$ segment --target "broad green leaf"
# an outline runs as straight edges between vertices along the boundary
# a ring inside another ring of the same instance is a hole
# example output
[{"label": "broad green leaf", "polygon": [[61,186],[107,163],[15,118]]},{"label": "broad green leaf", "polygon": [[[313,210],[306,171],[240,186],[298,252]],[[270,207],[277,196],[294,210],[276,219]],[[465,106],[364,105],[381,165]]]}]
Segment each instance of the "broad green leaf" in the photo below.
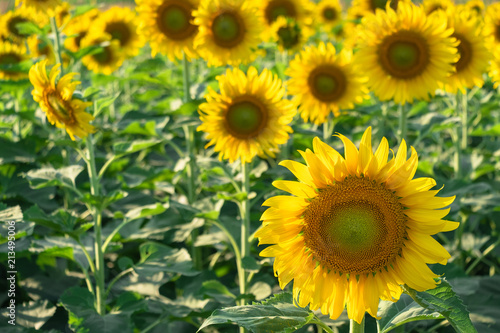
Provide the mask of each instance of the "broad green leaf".
[{"label": "broad green leaf", "polygon": [[135,267],[135,271],[139,274],[143,274],[150,275],[159,272],[164,272],[193,276],[199,274],[199,271],[194,270],[192,261],[190,256],[186,249],[175,249],[162,244],[152,242],[142,243],[139,249],[141,260]]},{"label": "broad green leaf", "polygon": [[445,279],[441,279],[436,288],[422,292],[418,292],[406,286],[407,293],[419,304],[426,309],[439,313],[445,317],[457,332],[466,333],[477,333],[477,331],[473,325],[469,317],[469,313],[459,296],[454,292],[451,286]]},{"label": "broad green leaf", "polygon": [[0,208],[0,221],[21,221],[23,218],[23,214],[19,205],[14,207],[7,208],[3,210],[1,206]]},{"label": "broad green leaf", "polygon": [[493,126],[486,130],[482,129],[477,129],[473,131],[470,135],[473,136],[500,136],[500,124],[497,124]]},{"label": "broad green leaf", "polygon": [[421,320],[440,319],[445,318],[440,313],[429,310],[422,307],[414,301],[412,300],[410,296],[403,294],[397,302],[383,301],[380,302],[378,315],[382,318],[377,322],[380,328],[379,332],[383,333],[388,332],[395,328],[405,324],[409,322]]},{"label": "broad green leaf", "polygon": [[108,107],[112,104],[113,104],[120,94],[120,92],[119,92],[115,94],[114,95],[98,99],[97,100],[96,102],[97,106],[94,115],[94,117],[96,117],[101,113],[105,110],[104,109]]},{"label": "broad green leaf", "polygon": [[210,317],[202,324],[198,331],[211,325],[218,324],[235,323],[245,328],[251,332],[258,333],[272,332],[275,333],[291,333],[312,321],[314,319],[314,315],[311,311],[297,307],[293,303],[293,299],[291,293],[282,293],[272,297],[267,300],[260,303],[254,303],[251,305],[230,307],[214,311]]},{"label": "broad green leaf", "polygon": [[234,304],[235,300],[236,300],[236,296],[229,291],[226,286],[225,286],[220,282],[216,280],[211,280],[207,281],[204,281],[202,285],[201,292],[204,296],[210,297],[214,299],[218,302],[224,304]]},{"label": "broad green leaf", "polygon": [[24,212],[24,217],[26,221],[31,221],[37,224],[54,230],[59,232],[63,232],[72,236],[77,236],[82,234],[92,227],[93,223],[90,222],[79,224],[77,218],[64,209],[60,209],[54,212],[49,216],[36,205],[31,207]]},{"label": "broad green leaf", "polygon": [[138,140],[132,141],[118,142],[114,144],[113,149],[116,155],[123,156],[128,154],[132,154],[137,152],[154,146],[162,142],[161,140],[153,139],[147,140]]},{"label": "broad green leaf", "polygon": [[155,121],[149,121],[142,125],[139,121],[137,121],[129,124],[122,132],[124,134],[130,134],[143,135],[149,137],[157,137],[158,135],[156,131],[156,125]]},{"label": "broad green leaf", "polygon": [[33,301],[16,307],[16,324],[27,328],[31,328],[40,329],[54,314],[57,308],[47,300],[39,300],[37,301]]},{"label": "broad green leaf", "polygon": [[32,188],[37,189],[50,186],[62,186],[75,187],[75,178],[85,169],[79,165],[74,165],[66,167],[59,169],[55,169],[51,167],[43,168],[41,169],[31,170],[25,174]]},{"label": "broad green leaf", "polygon": [[164,212],[169,207],[169,203],[168,202],[163,204],[159,203],[156,203],[156,204],[139,207],[131,210],[125,214],[125,218],[130,221],[138,219],[145,217],[148,217],[160,214]]},{"label": "broad green leaf", "polygon": [[[33,162],[36,158],[35,149],[34,145],[24,141],[16,142],[12,142],[0,137],[0,165],[16,162],[27,163]],[[0,81],[0,87],[4,84]]]},{"label": "broad green leaf", "polygon": [[94,308],[94,297],[87,289],[79,287],[72,287],[64,292],[60,299],[62,304],[69,313],[69,326],[77,333],[91,333],[95,332],[110,333],[124,333],[133,332],[132,326],[129,315],[124,313],[122,314],[118,313],[108,314],[104,316],[100,316]]}]

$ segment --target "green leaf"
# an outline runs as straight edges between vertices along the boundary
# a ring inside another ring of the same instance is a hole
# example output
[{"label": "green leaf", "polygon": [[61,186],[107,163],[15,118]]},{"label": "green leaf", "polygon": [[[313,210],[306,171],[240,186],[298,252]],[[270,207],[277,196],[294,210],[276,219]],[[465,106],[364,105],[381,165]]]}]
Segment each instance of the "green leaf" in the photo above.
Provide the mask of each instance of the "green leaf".
[{"label": "green leaf", "polygon": [[79,287],[72,287],[64,292],[60,299],[62,304],[69,313],[69,325],[76,333],[90,333],[94,332],[111,333],[124,333],[133,332],[129,314],[108,314],[104,316],[100,316],[96,311],[94,307],[94,297],[87,289]]},{"label": "green leaf", "polygon": [[473,136],[500,136],[500,124],[497,124],[493,126],[486,130],[482,129],[477,129],[473,131],[470,135]]},{"label": "green leaf", "polygon": [[94,114],[94,117],[96,117],[106,108],[113,104],[120,94],[120,92],[119,92],[115,94],[114,95],[102,98],[96,100],[97,107]]},{"label": "green leaf", "polygon": [[229,291],[226,286],[225,286],[220,282],[216,280],[203,281],[201,292],[204,296],[209,297],[214,299],[218,302],[223,304],[234,303],[236,296]]},{"label": "green leaf", "polygon": [[139,249],[141,257],[140,263],[135,266],[135,271],[139,274],[151,275],[160,272],[165,272],[190,276],[194,276],[200,273],[193,269],[193,264],[190,256],[186,249],[175,249],[162,244],[152,242],[148,242],[141,245]]},{"label": "green leaf", "polygon": [[66,167],[59,169],[55,169],[51,167],[44,168],[40,169],[32,170],[25,174],[24,175],[28,180],[32,188],[38,189],[50,186],[62,186],[75,187],[75,180],[78,175],[82,172],[84,168],[79,165],[74,165]]},{"label": "green leaf", "polygon": [[451,286],[445,279],[441,279],[436,288],[422,292],[419,292],[406,286],[405,288],[407,293],[421,306],[428,310],[437,312],[445,317],[457,332],[466,333],[477,333],[477,331],[470,320],[468,311],[457,294],[453,290]]},{"label": "green leaf", "polygon": [[135,208],[131,210],[125,214],[125,218],[130,221],[138,219],[145,217],[149,217],[163,213],[169,207],[169,203],[168,202],[163,204],[159,203],[144,206],[136,208]]},{"label": "green leaf", "polygon": [[40,329],[54,314],[57,308],[47,300],[39,300],[37,301],[33,301],[26,304],[23,304],[16,309],[16,324],[20,325],[27,328],[31,328]]},{"label": "green leaf", "polygon": [[19,205],[14,207],[12,207],[0,210],[0,221],[19,221],[23,220],[23,214]]},{"label": "green leaf", "polygon": [[148,140],[137,140],[133,141],[119,142],[114,144],[113,149],[116,155],[122,156],[135,153],[142,150],[152,147],[160,143],[162,140],[153,139]]},{"label": "green leaf", "polygon": [[388,332],[395,328],[410,322],[414,321],[436,319],[443,319],[444,317],[439,313],[422,307],[414,301],[412,300],[410,296],[403,294],[397,302],[383,301],[380,302],[378,315],[382,318],[378,322],[380,328],[380,332],[383,333]]},{"label": "green leaf", "polygon": [[281,293],[270,298],[263,302],[245,306],[236,306],[214,311],[210,317],[202,324],[198,331],[211,325],[218,324],[235,323],[245,328],[251,332],[258,333],[270,332],[277,333],[286,333],[293,332],[312,321],[314,319],[314,315],[311,311],[297,307],[293,303],[293,299],[291,293]]},{"label": "green leaf", "polygon": [[[0,138],[0,146],[2,147],[0,150],[0,165],[2,165],[14,162],[29,163],[34,161],[36,157],[35,149],[34,145],[24,141],[16,142],[12,142],[3,138]],[[0,80],[0,87],[3,87],[3,84]]]}]

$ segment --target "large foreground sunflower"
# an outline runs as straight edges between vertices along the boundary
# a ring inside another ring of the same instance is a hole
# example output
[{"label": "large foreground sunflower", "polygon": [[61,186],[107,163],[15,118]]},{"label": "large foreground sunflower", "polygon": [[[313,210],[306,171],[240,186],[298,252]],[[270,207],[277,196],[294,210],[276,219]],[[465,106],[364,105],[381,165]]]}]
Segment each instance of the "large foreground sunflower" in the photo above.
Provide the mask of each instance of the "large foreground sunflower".
[{"label": "large foreground sunflower", "polygon": [[415,99],[423,99],[428,100],[429,94],[433,94],[438,87],[440,81],[444,81],[453,72],[453,65],[458,59],[456,47],[458,43],[451,35],[454,30],[447,28],[446,19],[438,19],[434,17],[427,17],[422,8],[406,2],[400,2],[396,11],[387,6],[387,11],[379,11],[364,18],[362,22],[362,28],[358,36],[357,44],[359,48],[355,58],[360,67],[360,70],[368,76],[368,85],[381,100],[393,99],[397,103],[411,102]]},{"label": "large foreground sunflower", "polygon": [[13,67],[28,59],[26,47],[16,44],[5,41],[0,40],[0,80],[10,80],[15,81],[23,79],[27,77],[27,73]]},{"label": "large foreground sunflower", "polygon": [[136,0],[137,5],[136,9],[139,15],[139,32],[150,44],[153,57],[158,53],[166,54],[170,60],[182,59],[184,53],[188,58],[194,58],[198,56],[194,49],[193,41],[199,29],[193,24],[193,18],[192,13],[198,7],[199,0]]},{"label": "large foreground sunflower", "polygon": [[84,102],[79,99],[73,98],[73,92],[80,81],[71,81],[76,73],[70,73],[65,75],[56,82],[56,79],[60,72],[59,65],[54,66],[48,76],[46,69],[47,60],[44,60],[32,66],[29,73],[29,78],[34,87],[32,94],[35,101],[39,103],[40,107],[46,114],[48,120],[51,124],[55,124],[59,128],[64,128],[70,136],[72,140],[75,140],[75,136],[82,138],[95,131],[94,127],[88,123],[94,119],[93,116],[85,112],[85,108],[93,104],[90,102]]},{"label": "large foreground sunflower", "polygon": [[279,163],[292,171],[299,181],[274,181],[274,186],[295,196],[275,196],[265,201],[263,205],[270,207],[262,214],[263,226],[256,234],[260,244],[273,244],[259,254],[265,257],[275,257],[274,270],[282,289],[293,279],[293,295],[302,308],[309,304],[311,310],[321,309],[322,313],[336,319],[347,306],[348,317],[360,323],[366,312],[376,318],[379,299],[395,301],[400,298],[403,283],[419,291],[435,288],[437,275],[428,268],[427,263],[445,264],[451,255],[430,235],[457,228],[458,223],[442,220],[450,210],[443,208],[453,203],[454,197],[435,197],[439,190],[428,191],[437,183],[431,178],[412,179],[417,169],[418,159],[416,151],[412,148],[411,156],[407,161],[407,146],[403,139],[395,158],[387,162],[390,148],[385,137],[373,155],[371,141],[371,128],[367,128],[361,140],[359,151],[349,139],[338,133],[338,137],[344,142],[344,156],[317,138],[313,140],[313,151],[300,152],[308,165],[289,160]]},{"label": "large foreground sunflower", "polygon": [[136,15],[130,8],[114,6],[109,9],[98,16],[92,28],[93,33],[100,33],[104,32],[110,35],[113,40],[118,40],[120,46],[120,50],[127,56],[134,56],[138,54],[140,49],[143,45],[143,38],[137,32],[137,20]]},{"label": "large foreground sunflower", "polygon": [[247,63],[252,61],[256,55],[254,51],[261,42],[261,34],[263,30],[263,20],[255,6],[248,1],[240,0],[205,0],[200,3],[199,8],[193,13],[194,17],[194,22],[199,28],[199,32],[195,39],[194,44],[196,49],[199,53],[207,62],[209,66],[222,66],[227,64],[236,66],[242,63]]},{"label": "large foreground sunflower", "polygon": [[293,96],[293,101],[300,105],[299,111],[304,121],[310,121],[320,124],[324,123],[331,111],[338,117],[339,109],[353,108],[355,103],[360,103],[367,95],[368,91],[365,86],[366,78],[356,71],[352,63],[352,53],[344,49],[337,55],[334,47],[331,43],[325,45],[322,41],[317,47],[307,47],[291,61],[286,73],[291,79],[287,82],[288,92]]},{"label": "large foreground sunflower", "polygon": [[247,74],[236,68],[227,70],[225,75],[217,77],[221,93],[219,94],[209,88],[209,92],[206,96],[207,102],[200,105],[199,111],[202,124],[196,130],[206,132],[210,141],[205,147],[215,145],[214,150],[219,153],[219,159],[228,159],[231,163],[240,158],[242,162],[250,162],[255,155],[262,157],[274,157],[279,145],[287,141],[292,130],[289,124],[296,113],[296,108],[292,102],[284,98],[285,90],[280,79],[265,68],[259,76],[255,67],[249,67]]},{"label": "large foreground sunflower", "polygon": [[455,65],[455,72],[444,81],[444,89],[449,92],[455,94],[458,90],[465,92],[465,88],[471,88],[475,86],[480,87],[484,84],[483,75],[486,71],[490,60],[492,56],[486,45],[486,41],[481,27],[478,22],[478,17],[469,9],[463,8],[460,12],[453,10],[448,10],[448,26],[454,29],[452,36],[456,38],[459,42],[458,49],[459,58]]}]

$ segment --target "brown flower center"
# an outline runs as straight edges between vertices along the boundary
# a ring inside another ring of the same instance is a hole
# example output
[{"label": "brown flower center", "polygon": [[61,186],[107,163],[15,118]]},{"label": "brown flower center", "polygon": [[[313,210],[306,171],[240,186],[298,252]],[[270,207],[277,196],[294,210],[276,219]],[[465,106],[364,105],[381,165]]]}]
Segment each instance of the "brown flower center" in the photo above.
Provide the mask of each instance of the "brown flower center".
[{"label": "brown flower center", "polygon": [[457,48],[459,56],[459,60],[457,61],[455,65],[457,72],[461,71],[469,65],[472,60],[473,52],[472,46],[470,42],[466,39],[465,39],[463,35],[456,33],[455,33],[451,36],[456,38],[460,42]]},{"label": "brown flower center", "polygon": [[225,126],[228,132],[235,137],[242,139],[249,139],[258,136],[267,125],[268,116],[266,107],[258,100],[255,97],[246,95],[238,98],[230,105],[225,113],[224,119],[225,121]]},{"label": "brown flower center", "polygon": [[404,208],[396,196],[383,185],[365,178],[359,178],[350,176],[344,180],[321,190],[318,196],[314,198],[306,209],[303,216],[305,224],[303,230],[306,247],[311,250],[313,257],[319,264],[337,272],[349,274],[360,274],[373,273],[379,271],[390,264],[401,251],[407,233],[405,225],[407,218],[404,212]]},{"label": "brown flower center", "polygon": [[338,67],[330,65],[323,65],[314,69],[310,74],[308,78],[308,85],[314,97],[323,102],[332,102],[342,97],[345,93],[347,80],[343,71]]},{"label": "brown flower center", "polygon": [[385,71],[392,76],[402,79],[412,79],[423,73],[429,63],[429,52],[427,43],[420,35],[411,31],[403,30],[386,37],[379,46],[378,51],[379,62]]},{"label": "brown flower center", "polygon": [[322,10],[323,18],[327,21],[334,21],[338,18],[338,14],[336,9],[332,7],[325,7],[323,11]]},{"label": "brown flower center", "polygon": [[169,38],[173,40],[184,40],[194,35],[198,30],[197,26],[191,24],[193,19],[192,12],[195,8],[187,1],[170,1],[166,0],[158,9],[158,12],[156,20],[157,25],[161,32]]},{"label": "brown flower center", "polygon": [[112,39],[116,39],[120,42],[120,46],[126,46],[130,41],[132,36],[132,32],[129,27],[125,22],[112,22],[108,24],[107,23],[105,30],[105,31],[111,35]]},{"label": "brown flower center", "polygon": [[269,24],[273,23],[279,16],[289,17],[292,18],[296,18],[297,14],[295,6],[293,2],[289,0],[271,0],[265,9],[265,18]]},{"label": "brown flower center", "polygon": [[63,100],[59,93],[55,91],[51,91],[45,95],[45,101],[50,110],[58,120],[66,125],[70,125],[75,123],[74,112],[71,106],[66,102],[68,101]]}]

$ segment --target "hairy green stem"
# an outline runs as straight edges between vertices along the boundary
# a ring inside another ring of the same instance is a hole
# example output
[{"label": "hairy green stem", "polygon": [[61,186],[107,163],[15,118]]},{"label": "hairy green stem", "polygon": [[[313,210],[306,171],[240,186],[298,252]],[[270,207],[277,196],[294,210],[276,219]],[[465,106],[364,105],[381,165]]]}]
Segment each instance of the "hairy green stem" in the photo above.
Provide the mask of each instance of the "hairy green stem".
[{"label": "hairy green stem", "polygon": [[329,326],[324,323],[318,318],[317,317],[310,323],[316,324],[318,329],[318,332],[322,332],[320,331],[323,330],[328,333],[333,333],[333,331]]},{"label": "hairy green stem", "polygon": [[355,321],[352,319],[350,319],[350,328],[349,332],[352,333],[364,333],[365,323],[365,321],[364,316],[363,318],[360,324],[359,324]]},{"label": "hairy green stem", "polygon": [[462,151],[464,151],[467,149],[468,141],[468,99],[467,88],[462,95],[461,103],[462,101],[461,109],[462,107],[462,118],[461,116],[462,126],[461,147]]},{"label": "hairy green stem", "polygon": [[[106,308],[104,296],[105,292],[104,288],[105,284],[105,277],[104,254],[102,250],[102,215],[100,209],[94,206],[93,211],[95,239],[94,238],[95,258],[95,274],[96,286],[95,290],[96,298],[96,306],[97,312],[101,315],[105,315]],[[87,161],[88,171],[90,181],[91,193],[94,197],[98,197],[100,192],[98,178],[96,168],[93,135],[89,134],[86,140],[88,155]]]},{"label": "hairy green stem", "polygon": [[61,52],[61,45],[59,29],[58,29],[55,17],[50,17],[50,21],[51,27],[55,36],[54,41],[54,50],[56,57],[56,62],[60,64],[61,76],[65,75],[64,74],[64,71]]},{"label": "hairy green stem", "polygon": [[[243,162],[241,164],[241,170],[243,178],[242,181],[242,190],[247,196],[241,203],[240,207],[241,221],[242,219],[241,228],[241,254],[242,258],[248,257],[250,254],[249,229],[250,229],[250,201],[248,197],[250,190],[250,185],[249,176],[251,168],[250,164]],[[246,284],[246,272],[243,271],[243,275],[239,277],[240,287],[240,293],[244,295],[247,291]],[[246,304],[244,300],[242,300],[242,305]]]}]

